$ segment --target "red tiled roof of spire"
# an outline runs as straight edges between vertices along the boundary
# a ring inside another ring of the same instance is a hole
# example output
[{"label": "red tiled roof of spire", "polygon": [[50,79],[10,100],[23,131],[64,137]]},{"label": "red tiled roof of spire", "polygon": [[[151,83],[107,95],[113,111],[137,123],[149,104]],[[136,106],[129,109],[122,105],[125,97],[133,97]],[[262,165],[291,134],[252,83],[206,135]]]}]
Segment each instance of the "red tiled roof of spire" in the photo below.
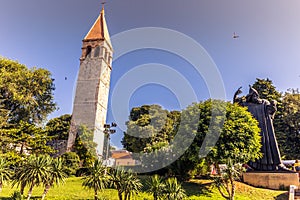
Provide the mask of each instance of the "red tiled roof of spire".
[{"label": "red tiled roof of spire", "polygon": [[90,29],[88,33],[85,37],[84,40],[90,40],[105,39],[111,46],[110,38],[106,22],[105,17],[104,8],[102,8],[101,12],[91,29]]}]

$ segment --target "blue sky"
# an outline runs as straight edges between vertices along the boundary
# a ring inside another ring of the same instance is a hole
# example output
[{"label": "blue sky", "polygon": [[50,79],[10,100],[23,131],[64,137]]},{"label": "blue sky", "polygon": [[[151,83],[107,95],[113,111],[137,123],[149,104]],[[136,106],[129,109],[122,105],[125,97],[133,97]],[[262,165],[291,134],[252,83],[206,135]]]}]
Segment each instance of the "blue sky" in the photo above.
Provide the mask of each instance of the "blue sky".
[{"label": "blue sky", "polygon": [[[156,0],[108,0],[105,8],[106,18],[111,36],[131,29],[145,27],[158,27],[171,29],[187,35],[203,46],[218,68],[224,84],[227,100],[231,100],[233,94],[239,86],[243,86],[244,92],[248,90],[247,86],[255,81],[255,78],[270,78],[279,91],[284,91],[289,88],[299,88],[300,82],[300,25],[300,1],[296,0],[285,1],[281,0],[250,1],[230,0],[225,1],[219,0],[206,1],[202,0],[166,0],[162,1]],[[63,114],[72,112],[72,103],[81,52],[81,41],[97,18],[101,8],[101,2],[97,0],[80,1],[60,0],[62,1],[18,0],[2,0],[0,5],[0,55],[16,60],[30,67],[34,66],[46,68],[52,72],[56,87],[55,94],[55,99],[60,109],[49,117],[55,117]],[[159,63],[173,68],[190,82],[199,100],[209,98],[209,93],[205,82],[188,61],[175,55],[171,52],[151,49],[145,49],[126,54],[113,62],[113,66],[111,86],[113,88],[117,81],[130,70],[137,66],[149,63]],[[180,109],[179,103],[173,91],[158,84],[148,84],[140,87],[134,92],[129,100],[128,110],[133,106],[156,103],[161,105],[167,109]],[[119,141],[123,133],[119,129],[117,134],[111,139],[113,143],[120,146]],[[108,117],[108,122],[115,121],[110,111]],[[234,31],[240,36],[237,40],[232,38]]]}]

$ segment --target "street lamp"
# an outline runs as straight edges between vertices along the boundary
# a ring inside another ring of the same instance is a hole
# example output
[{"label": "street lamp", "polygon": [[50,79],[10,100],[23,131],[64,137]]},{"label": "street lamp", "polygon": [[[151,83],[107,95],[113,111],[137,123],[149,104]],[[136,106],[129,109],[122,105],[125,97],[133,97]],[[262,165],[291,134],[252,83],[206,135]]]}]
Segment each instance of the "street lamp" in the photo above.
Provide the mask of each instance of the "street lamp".
[{"label": "street lamp", "polygon": [[117,124],[113,122],[110,124],[104,124],[104,131],[103,131],[105,135],[106,139],[107,137],[106,142],[106,147],[105,158],[104,156],[106,163],[107,166],[108,164],[109,153],[110,139],[110,135],[115,133],[116,131],[116,130],[111,128],[116,127],[117,127]]}]

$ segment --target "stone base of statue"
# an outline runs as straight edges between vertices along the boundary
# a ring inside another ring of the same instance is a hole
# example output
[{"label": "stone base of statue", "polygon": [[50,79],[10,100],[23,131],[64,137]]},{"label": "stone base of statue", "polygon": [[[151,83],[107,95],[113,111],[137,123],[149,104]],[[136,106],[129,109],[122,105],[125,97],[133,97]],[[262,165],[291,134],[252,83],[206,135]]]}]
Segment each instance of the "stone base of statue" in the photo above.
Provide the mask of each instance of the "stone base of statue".
[{"label": "stone base of statue", "polygon": [[251,172],[247,172],[243,173],[243,181],[248,184],[257,187],[267,188],[270,189],[281,189],[281,190],[289,188],[290,185],[294,185],[299,186],[299,178],[298,173],[281,171],[269,171],[271,172],[265,171],[255,171]]}]

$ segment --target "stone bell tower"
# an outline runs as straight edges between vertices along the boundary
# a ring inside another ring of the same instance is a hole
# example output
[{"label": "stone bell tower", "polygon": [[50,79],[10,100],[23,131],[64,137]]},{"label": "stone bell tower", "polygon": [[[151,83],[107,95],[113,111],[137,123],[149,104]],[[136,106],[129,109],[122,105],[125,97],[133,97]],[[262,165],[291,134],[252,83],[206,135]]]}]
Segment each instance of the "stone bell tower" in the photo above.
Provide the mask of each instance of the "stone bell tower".
[{"label": "stone bell tower", "polygon": [[112,60],[112,55],[113,51],[107,26],[104,14],[104,7],[103,7],[100,14],[92,27],[83,40],[82,49],[82,54],[80,60],[80,67],[77,81],[76,92],[73,105],[73,110],[71,124],[67,146],[67,151],[71,151],[77,136],[77,127],[80,125],[85,125],[94,132],[94,142],[98,143],[97,152],[99,156],[103,156],[104,142],[105,136],[104,138],[103,128],[106,121],[108,99],[110,83],[110,79]]}]

